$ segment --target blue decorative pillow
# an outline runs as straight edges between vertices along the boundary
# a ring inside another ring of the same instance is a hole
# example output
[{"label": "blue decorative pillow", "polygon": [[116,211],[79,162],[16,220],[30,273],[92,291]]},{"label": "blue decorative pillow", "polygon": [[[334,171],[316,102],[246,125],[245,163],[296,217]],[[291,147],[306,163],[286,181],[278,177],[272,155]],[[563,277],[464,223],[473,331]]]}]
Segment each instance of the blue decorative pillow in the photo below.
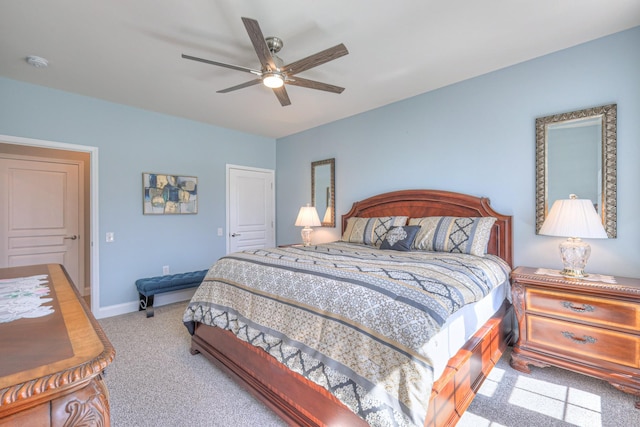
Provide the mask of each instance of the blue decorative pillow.
[{"label": "blue decorative pillow", "polygon": [[392,226],[387,233],[379,249],[388,249],[402,251],[410,251],[414,240],[421,227],[419,226]]}]

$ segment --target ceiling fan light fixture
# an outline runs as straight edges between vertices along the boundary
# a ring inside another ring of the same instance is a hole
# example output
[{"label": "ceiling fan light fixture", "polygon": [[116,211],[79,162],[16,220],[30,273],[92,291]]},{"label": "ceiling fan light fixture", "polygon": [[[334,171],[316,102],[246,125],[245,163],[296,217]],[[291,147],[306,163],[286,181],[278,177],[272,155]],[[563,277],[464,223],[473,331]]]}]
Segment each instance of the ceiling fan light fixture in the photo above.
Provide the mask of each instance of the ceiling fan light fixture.
[{"label": "ceiling fan light fixture", "polygon": [[273,89],[282,87],[284,84],[284,78],[281,74],[277,73],[265,73],[262,78],[262,81],[265,86]]}]

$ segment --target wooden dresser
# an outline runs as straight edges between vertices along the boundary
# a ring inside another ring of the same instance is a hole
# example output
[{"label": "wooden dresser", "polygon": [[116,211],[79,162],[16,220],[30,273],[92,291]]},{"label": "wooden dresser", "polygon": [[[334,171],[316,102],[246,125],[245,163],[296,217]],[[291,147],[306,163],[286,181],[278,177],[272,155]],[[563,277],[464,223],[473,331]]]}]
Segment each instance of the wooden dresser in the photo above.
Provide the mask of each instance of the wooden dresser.
[{"label": "wooden dresser", "polygon": [[[103,331],[78,293],[62,266],[52,264],[0,269],[0,426],[110,426],[108,392],[102,378],[104,370],[114,360],[115,352]],[[29,280],[22,281],[18,287],[5,279],[28,278],[46,274],[46,284],[35,287],[25,285]],[[36,300],[40,306],[24,316],[15,316],[15,313],[24,313]],[[17,296],[26,297],[27,301],[18,305],[9,300]]]},{"label": "wooden dresser", "polygon": [[[514,306],[518,320],[520,337],[512,352],[511,364],[515,369],[529,373],[529,365],[544,367],[552,365],[606,380],[620,390],[640,397],[640,279],[613,276],[580,279],[568,278],[532,268],[518,267],[512,273],[512,283]],[[636,407],[640,409],[640,403],[636,400]]]}]

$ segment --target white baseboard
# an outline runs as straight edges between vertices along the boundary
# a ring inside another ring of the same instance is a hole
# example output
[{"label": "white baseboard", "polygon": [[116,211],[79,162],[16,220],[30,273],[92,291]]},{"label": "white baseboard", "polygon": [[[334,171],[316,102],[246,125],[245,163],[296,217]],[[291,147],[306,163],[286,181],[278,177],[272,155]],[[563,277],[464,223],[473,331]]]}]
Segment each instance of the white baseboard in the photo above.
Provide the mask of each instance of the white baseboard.
[{"label": "white baseboard", "polygon": [[[154,302],[153,306],[157,307],[183,301],[187,301],[191,299],[197,288],[190,288],[177,291],[158,294],[154,296]],[[138,311],[139,303],[137,300],[133,302],[129,302],[105,307],[100,307],[98,313],[92,313],[98,319],[116,316],[133,312]]]},{"label": "white baseboard", "polygon": [[97,313],[93,312],[94,318],[100,319],[128,313],[133,312],[138,310],[138,301],[133,301],[135,302],[131,302],[105,307],[100,307]]}]

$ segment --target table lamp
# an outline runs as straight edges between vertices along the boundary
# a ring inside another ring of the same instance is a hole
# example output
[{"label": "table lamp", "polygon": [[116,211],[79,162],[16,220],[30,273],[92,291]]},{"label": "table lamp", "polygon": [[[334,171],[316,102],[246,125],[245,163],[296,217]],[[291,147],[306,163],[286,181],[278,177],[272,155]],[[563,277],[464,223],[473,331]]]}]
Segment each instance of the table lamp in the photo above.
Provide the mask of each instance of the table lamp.
[{"label": "table lamp", "polygon": [[301,230],[301,234],[304,246],[310,246],[311,240],[312,227],[321,226],[321,224],[316,208],[308,204],[305,206],[301,207],[295,222],[295,226],[301,226],[305,227]]},{"label": "table lamp", "polygon": [[569,199],[555,200],[539,232],[542,235],[568,237],[568,239],[560,244],[560,251],[564,268],[560,273],[565,276],[579,278],[588,276],[583,272],[592,249],[589,244],[580,239],[585,238],[607,238],[606,232],[591,200],[585,199],[578,199],[575,194],[571,194]]}]

